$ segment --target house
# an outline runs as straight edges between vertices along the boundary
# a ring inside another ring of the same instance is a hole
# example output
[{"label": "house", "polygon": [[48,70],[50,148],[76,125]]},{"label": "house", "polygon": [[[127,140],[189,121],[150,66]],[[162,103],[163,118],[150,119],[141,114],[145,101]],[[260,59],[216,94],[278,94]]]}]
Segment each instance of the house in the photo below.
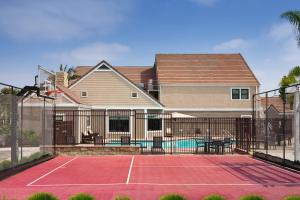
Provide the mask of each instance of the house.
[{"label": "house", "polygon": [[[104,132],[108,134],[113,132],[124,133],[136,132],[138,127],[141,130],[137,137],[142,138],[148,137],[150,131],[170,130],[162,121],[161,116],[175,113],[193,117],[251,117],[252,111],[252,95],[258,92],[259,82],[244,59],[241,54],[156,54],[154,66],[113,66],[106,61],[102,61],[94,66],[78,66],[76,71],[80,78],[69,82],[66,73],[60,71],[56,75],[56,86],[62,92],[57,98],[56,105],[61,121],[67,120],[66,114],[60,111],[78,112],[92,113],[103,116],[103,120],[96,122],[87,116],[85,122],[76,122],[84,127],[90,127],[95,132]],[[78,132],[83,132],[79,126],[72,127]],[[144,117],[136,118],[140,112]],[[71,121],[75,121],[70,114]],[[80,140],[79,134],[76,140]]]},{"label": "house", "polygon": [[[267,101],[265,97],[260,98],[260,102],[261,110],[264,110],[264,118],[267,117],[271,119],[274,119],[283,118],[284,112],[286,118],[292,118],[293,114],[293,110],[291,109],[289,104],[285,104],[284,106],[284,103],[280,96],[272,96],[274,97],[269,97],[268,96]],[[284,109],[285,107],[285,111]]]}]

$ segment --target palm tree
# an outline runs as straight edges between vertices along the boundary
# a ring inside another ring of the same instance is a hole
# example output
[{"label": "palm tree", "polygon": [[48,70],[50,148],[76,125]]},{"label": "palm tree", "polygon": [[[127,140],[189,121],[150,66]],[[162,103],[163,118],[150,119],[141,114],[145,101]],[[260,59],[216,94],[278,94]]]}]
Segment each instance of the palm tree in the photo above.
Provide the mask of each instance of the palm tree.
[{"label": "palm tree", "polygon": [[73,80],[81,77],[79,76],[81,75],[76,74],[76,70],[72,67],[68,67],[68,65],[62,66],[64,65],[60,64],[59,69],[59,70],[67,73],[68,75],[68,80]]},{"label": "palm tree", "polygon": [[300,11],[296,10],[292,11],[290,11],[284,12],[282,15],[281,13],[281,17],[286,19],[293,25],[294,25],[297,31],[297,35],[296,38],[299,48],[300,46]]},{"label": "palm tree", "polygon": [[296,66],[290,70],[287,76],[283,76],[280,82],[280,97],[281,97],[283,101],[287,101],[287,102],[290,106],[291,110],[293,106],[293,104],[294,94],[285,94],[285,88],[292,84],[294,84],[300,81],[300,66]]}]

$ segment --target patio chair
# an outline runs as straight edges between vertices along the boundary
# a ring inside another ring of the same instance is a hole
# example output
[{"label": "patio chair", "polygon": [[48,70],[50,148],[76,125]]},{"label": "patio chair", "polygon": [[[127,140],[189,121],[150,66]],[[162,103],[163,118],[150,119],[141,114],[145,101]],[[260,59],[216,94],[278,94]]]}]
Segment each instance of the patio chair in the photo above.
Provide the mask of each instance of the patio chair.
[{"label": "patio chair", "polygon": [[130,136],[121,136],[121,145],[126,145],[130,146],[131,143]]},{"label": "patio chair", "polygon": [[82,143],[85,144],[89,144],[94,142],[94,138],[93,137],[94,135],[88,131],[85,135],[82,131]]},{"label": "patio chair", "polygon": [[233,155],[233,145],[231,139],[232,138],[224,138],[223,144],[223,148],[225,149],[229,149],[229,150]]},{"label": "patio chair", "polygon": [[163,148],[163,137],[159,137],[155,136],[157,137],[153,137],[153,145],[151,149],[151,153],[165,153],[165,150]]},{"label": "patio chair", "polygon": [[193,138],[195,139],[196,147],[196,153],[195,151],[196,154],[199,153],[199,148],[204,148],[205,146],[205,141],[204,137],[200,137],[202,138]]},{"label": "patio chair", "polygon": [[94,144],[97,145],[104,145],[104,137],[99,134],[95,134],[94,139]]},{"label": "patio chair", "polygon": [[209,148],[214,150],[215,153],[219,154],[220,152],[220,148],[222,148],[221,151],[222,155],[224,152],[224,148],[223,144],[224,144],[222,140],[213,140],[210,145]]}]

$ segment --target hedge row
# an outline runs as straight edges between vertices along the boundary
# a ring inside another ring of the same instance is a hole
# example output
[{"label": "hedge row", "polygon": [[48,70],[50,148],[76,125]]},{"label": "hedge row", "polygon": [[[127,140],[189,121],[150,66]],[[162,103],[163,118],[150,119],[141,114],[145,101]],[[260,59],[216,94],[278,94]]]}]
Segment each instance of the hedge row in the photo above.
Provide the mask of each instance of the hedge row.
[{"label": "hedge row", "polygon": [[[58,200],[58,198],[52,194],[51,193],[47,193],[41,192],[43,193],[36,193],[31,196],[26,199],[28,200]],[[70,197],[69,200],[96,200],[96,198],[89,194],[85,193],[80,193]],[[187,200],[187,198],[179,194],[167,194],[160,197],[159,200]],[[240,200],[266,200],[263,196],[255,195],[247,195],[241,197]],[[227,199],[223,196],[219,195],[212,195],[202,198],[202,200],[225,200]],[[300,200],[300,195],[291,195],[283,198],[283,200]],[[131,200],[129,197],[125,196],[118,196],[114,199],[117,200]],[[2,198],[5,199],[7,198]]]}]

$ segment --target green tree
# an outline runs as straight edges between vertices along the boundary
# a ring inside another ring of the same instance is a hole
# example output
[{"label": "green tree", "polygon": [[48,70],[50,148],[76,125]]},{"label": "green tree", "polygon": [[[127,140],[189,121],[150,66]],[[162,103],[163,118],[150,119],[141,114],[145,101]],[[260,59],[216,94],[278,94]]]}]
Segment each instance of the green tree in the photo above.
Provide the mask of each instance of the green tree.
[{"label": "green tree", "polygon": [[11,87],[5,87],[1,89],[0,92],[1,95],[6,95],[11,94],[16,95],[20,90],[19,89],[15,89],[15,87],[12,91]]},{"label": "green tree", "polygon": [[281,17],[288,20],[296,29],[297,30],[297,34],[296,38],[298,46],[300,47],[300,11],[298,10],[290,10],[292,11],[288,11],[281,14]]},{"label": "green tree", "polygon": [[293,94],[285,94],[285,88],[292,84],[294,84],[300,81],[300,66],[296,66],[290,70],[288,74],[288,75],[283,76],[280,82],[280,97],[290,105],[290,108],[292,108],[293,104]]},{"label": "green tree", "polygon": [[68,65],[62,66],[64,65],[60,64],[59,69],[59,71],[64,72],[66,72],[68,75],[68,80],[72,80],[77,79],[81,77],[80,75],[76,74],[76,70],[72,67],[68,67]]}]

